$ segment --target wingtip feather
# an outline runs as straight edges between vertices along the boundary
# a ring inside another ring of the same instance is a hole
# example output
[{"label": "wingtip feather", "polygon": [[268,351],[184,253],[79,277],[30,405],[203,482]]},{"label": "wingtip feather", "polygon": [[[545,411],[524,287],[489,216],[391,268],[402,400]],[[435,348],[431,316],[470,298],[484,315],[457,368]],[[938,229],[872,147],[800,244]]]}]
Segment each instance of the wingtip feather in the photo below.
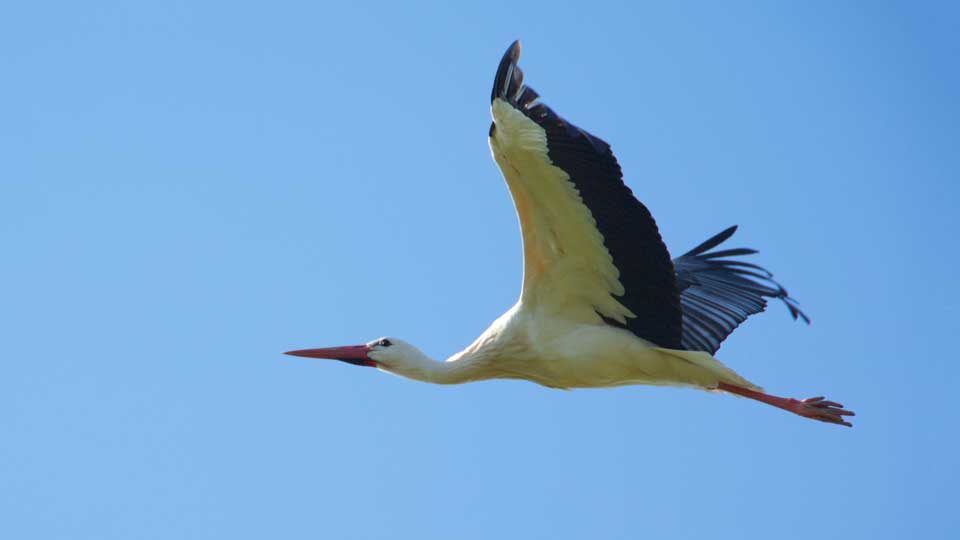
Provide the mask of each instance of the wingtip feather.
[{"label": "wingtip feather", "polygon": [[522,73],[517,65],[519,61],[521,53],[521,44],[519,40],[515,40],[508,48],[505,52],[498,67],[491,95],[491,103],[499,97],[508,100],[511,95],[518,92],[522,86]]},{"label": "wingtip feather", "polygon": [[[766,304],[765,298],[774,298],[783,302],[794,320],[800,319],[809,326],[811,319],[800,308],[798,303],[773,277],[769,271],[755,264],[729,258],[755,254],[755,250],[747,248],[736,248],[711,251],[733,235],[738,226],[732,226],[715,235],[674,261],[684,309],[684,341],[687,346],[697,347],[713,354],[728,335],[750,315],[762,311]],[[703,348],[705,339],[707,347]]]},{"label": "wingtip feather", "polygon": [[683,255],[684,256],[689,256],[698,255],[715,247],[727,240],[737,231],[739,225],[733,225],[729,227],[698,245]]}]

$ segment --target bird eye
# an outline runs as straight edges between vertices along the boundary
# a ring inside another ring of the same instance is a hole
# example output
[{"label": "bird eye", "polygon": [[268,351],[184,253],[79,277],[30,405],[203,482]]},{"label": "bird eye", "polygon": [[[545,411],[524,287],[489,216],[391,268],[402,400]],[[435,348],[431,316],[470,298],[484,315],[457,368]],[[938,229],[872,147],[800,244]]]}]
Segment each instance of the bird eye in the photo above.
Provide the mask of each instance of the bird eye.
[{"label": "bird eye", "polygon": [[384,347],[388,347],[392,345],[392,343],[387,339],[382,339],[378,342],[378,346]]}]

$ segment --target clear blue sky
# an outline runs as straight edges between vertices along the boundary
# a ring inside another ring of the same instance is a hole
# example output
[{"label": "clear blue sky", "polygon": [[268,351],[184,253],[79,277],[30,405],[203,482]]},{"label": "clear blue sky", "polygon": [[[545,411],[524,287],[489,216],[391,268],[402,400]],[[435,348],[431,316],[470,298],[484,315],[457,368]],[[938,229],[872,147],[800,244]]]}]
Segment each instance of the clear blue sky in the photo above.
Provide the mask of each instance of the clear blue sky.
[{"label": "clear blue sky", "polygon": [[[74,539],[314,538],[717,538],[944,538],[958,530],[958,311],[957,277],[960,14],[954,4],[773,2],[650,5],[487,1],[472,6],[295,2],[29,2],[0,9],[0,246],[0,337],[0,537]],[[773,392],[801,397],[825,393],[859,412],[853,430],[812,422],[745,400],[688,390],[638,387],[560,392],[517,381],[434,388],[364,368],[281,356],[286,349],[362,342],[385,334],[403,337],[439,358],[460,349],[515,300],[520,285],[521,251],[514,209],[487,147],[489,90],[500,54],[515,37],[523,40],[526,78],[558,112],[612,143],[634,192],[650,207],[675,254],[733,223],[742,225],[735,242],[762,250],[755,260],[773,269],[814,319],[810,327],[792,322],[780,304],[744,325],[722,348],[718,357]]]}]

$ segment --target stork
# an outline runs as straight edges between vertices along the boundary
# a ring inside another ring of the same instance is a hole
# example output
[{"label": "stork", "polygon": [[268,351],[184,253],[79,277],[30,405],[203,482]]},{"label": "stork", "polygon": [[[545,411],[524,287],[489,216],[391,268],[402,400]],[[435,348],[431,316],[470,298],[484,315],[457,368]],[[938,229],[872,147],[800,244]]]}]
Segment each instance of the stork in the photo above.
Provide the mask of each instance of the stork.
[{"label": "stork", "polygon": [[303,357],[333,359],[429,383],[456,384],[488,379],[522,379],[557,389],[612,387],[626,385],[664,385],[689,387],[744,396],[817,421],[852,426],[844,417],[855,415],[838,403],[819,397],[800,400],[770,395],[713,357],[723,340],[749,316],[765,310],[767,297],[783,301],[793,318],[810,321],[771,273],[759,266],[735,258],[757,252],[746,248],[714,250],[736,232],[736,226],[724,230],[672,261],[651,214],[624,183],[618,163],[606,142],[556,115],[522,79],[519,42],[512,43],[498,66],[491,96],[490,148],[507,184],[519,219],[524,258],[521,298],[470,345],[443,362],[435,361],[405,341],[387,336],[362,345],[289,351],[285,354]]}]

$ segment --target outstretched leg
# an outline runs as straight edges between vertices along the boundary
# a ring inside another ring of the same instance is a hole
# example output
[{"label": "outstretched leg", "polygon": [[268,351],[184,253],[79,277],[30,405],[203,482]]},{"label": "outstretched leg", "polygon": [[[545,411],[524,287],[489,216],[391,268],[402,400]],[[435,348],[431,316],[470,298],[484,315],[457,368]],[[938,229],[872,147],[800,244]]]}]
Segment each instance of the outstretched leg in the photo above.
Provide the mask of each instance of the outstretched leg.
[{"label": "outstretched leg", "polygon": [[822,397],[811,398],[800,400],[775,396],[729,384],[720,381],[718,389],[756,400],[789,411],[801,416],[824,422],[839,424],[852,427],[851,423],[845,421],[844,416],[855,416],[854,412],[843,409],[843,405],[832,401],[827,401]]}]

